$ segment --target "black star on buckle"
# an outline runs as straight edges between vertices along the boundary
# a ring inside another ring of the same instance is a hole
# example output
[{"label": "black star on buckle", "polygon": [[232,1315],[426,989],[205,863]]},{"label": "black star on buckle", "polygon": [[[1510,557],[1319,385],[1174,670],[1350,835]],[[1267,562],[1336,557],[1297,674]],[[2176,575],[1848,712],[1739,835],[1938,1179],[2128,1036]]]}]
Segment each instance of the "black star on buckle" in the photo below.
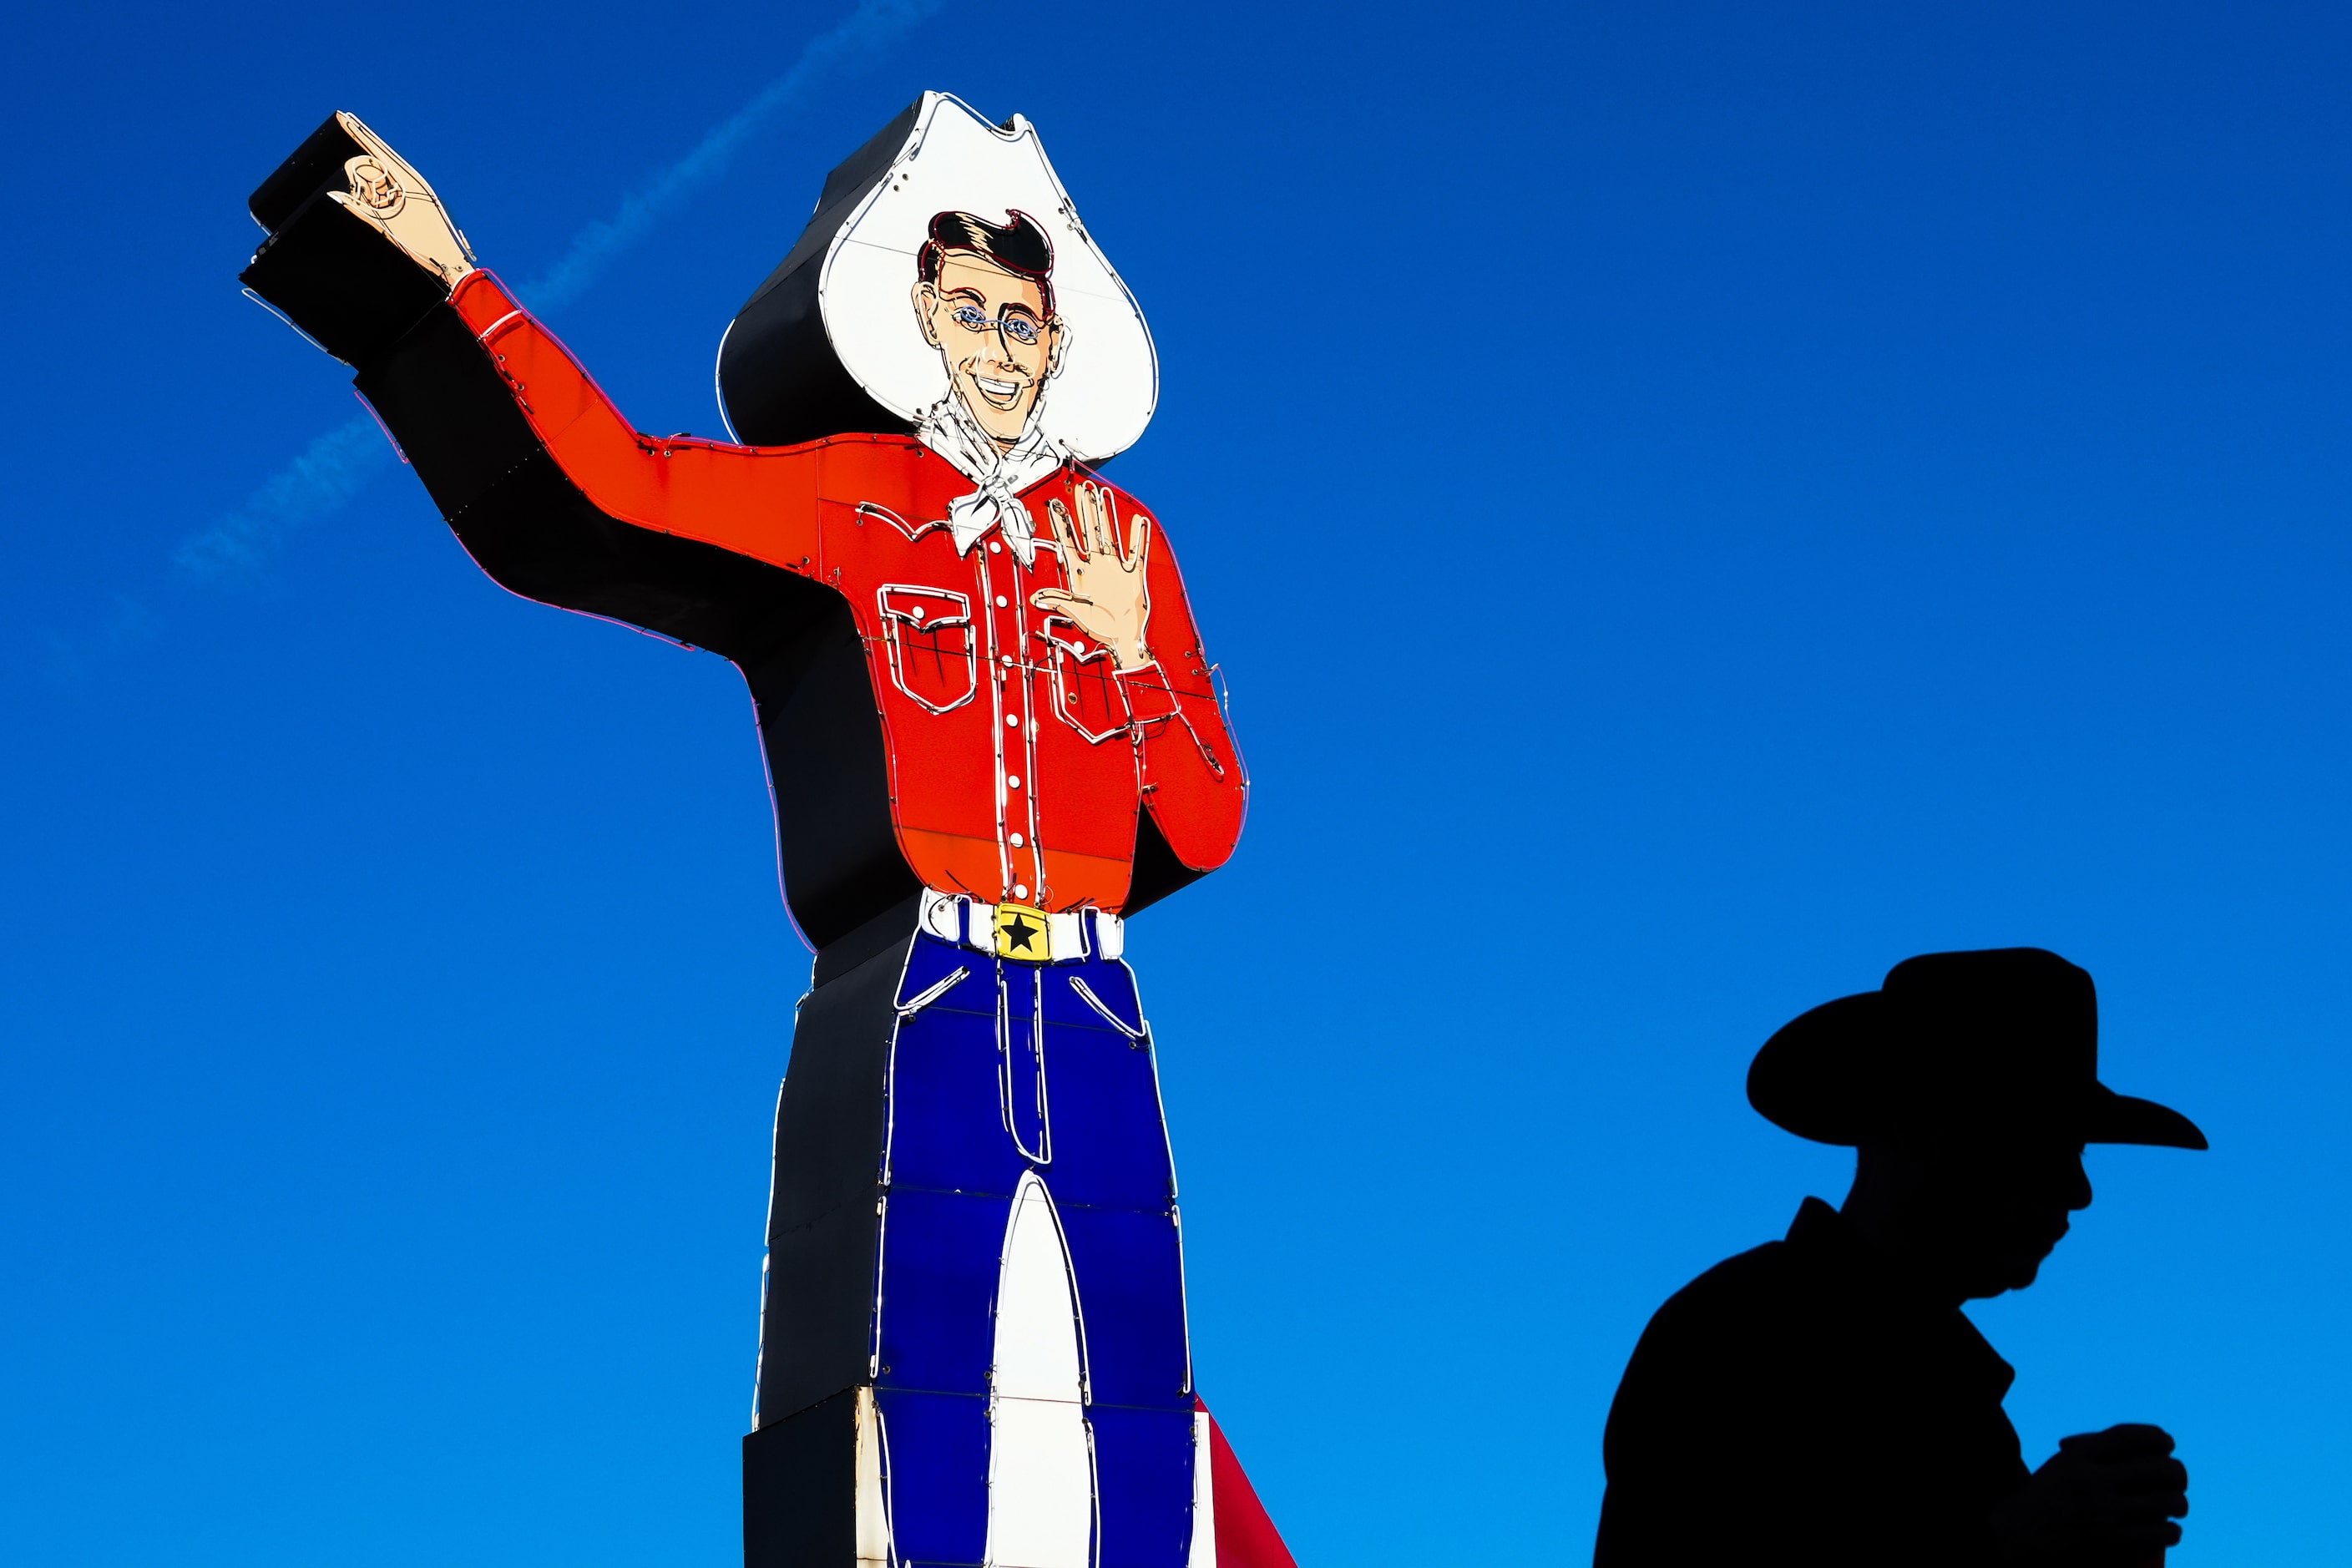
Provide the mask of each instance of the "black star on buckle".
[{"label": "black star on buckle", "polygon": [[1050,931],[1045,910],[1032,906],[1007,903],[996,906],[994,927],[996,954],[1000,957],[1026,959],[1032,962],[1051,962]]}]

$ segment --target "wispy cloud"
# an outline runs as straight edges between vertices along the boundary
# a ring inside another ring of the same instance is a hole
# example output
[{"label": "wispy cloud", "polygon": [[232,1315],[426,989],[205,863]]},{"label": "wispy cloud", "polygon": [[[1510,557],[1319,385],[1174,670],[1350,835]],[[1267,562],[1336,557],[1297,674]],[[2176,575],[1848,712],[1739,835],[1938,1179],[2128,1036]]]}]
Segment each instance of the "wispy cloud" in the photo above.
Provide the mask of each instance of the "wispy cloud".
[{"label": "wispy cloud", "polygon": [[200,578],[232,570],[253,568],[272,554],[299,527],[341,508],[377,474],[394,464],[394,452],[372,416],[363,414],[312,439],[304,451],[272,476],[236,510],[182,541],[173,552],[174,564]]},{"label": "wispy cloud", "polygon": [[526,300],[536,308],[557,308],[573,300],[593,284],[614,258],[643,237],[669,207],[722,175],[735,153],[765,120],[789,105],[835,67],[876,53],[939,9],[942,0],[863,0],[852,16],[806,45],[790,69],[732,115],[710,130],[695,147],[625,198],[612,217],[591,223],[577,234],[562,257],[520,289]]},{"label": "wispy cloud", "polygon": [[[807,43],[786,71],[702,137],[693,148],[626,196],[611,216],[592,222],[578,232],[562,256],[519,291],[535,308],[554,309],[574,300],[594,283],[616,258],[650,234],[661,217],[687,197],[715,182],[763,122],[791,106],[832,71],[878,53],[937,10],[943,0],[862,0],[849,16]],[[228,514],[180,542],[173,560],[184,575],[201,581],[258,566],[299,529],[337,510],[396,460],[373,417],[362,415],[320,436]]]}]

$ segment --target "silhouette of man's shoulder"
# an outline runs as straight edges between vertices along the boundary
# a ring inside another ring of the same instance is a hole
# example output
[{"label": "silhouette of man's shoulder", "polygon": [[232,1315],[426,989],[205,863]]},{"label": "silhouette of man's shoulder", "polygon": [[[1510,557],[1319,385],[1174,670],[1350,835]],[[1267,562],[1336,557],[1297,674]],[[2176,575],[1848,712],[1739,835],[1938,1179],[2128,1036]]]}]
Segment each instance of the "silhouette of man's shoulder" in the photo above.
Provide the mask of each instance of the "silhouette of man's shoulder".
[{"label": "silhouette of man's shoulder", "polygon": [[1974,1518],[1978,1500],[2022,1481],[2013,1435],[2000,1407],[2011,1372],[1958,1312],[1910,1289],[1826,1204],[1809,1198],[1785,1240],[1765,1244],[1711,1268],[1662,1305],[1637,1344],[1612,1407],[1603,1445],[1609,1479],[1596,1562],[1603,1566],[1698,1561],[1710,1554],[1800,1546],[1818,1563],[1860,1562],[1889,1551],[1936,1563],[1969,1531],[1923,1541],[1921,1521]]},{"label": "silhouette of man's shoulder", "polygon": [[1818,1294],[1821,1271],[1818,1263],[1787,1240],[1776,1238],[1711,1267],[1667,1300],[1656,1315],[1657,1320],[1706,1323],[1721,1320],[1743,1322],[1757,1305],[1797,1294]]},{"label": "silhouette of man's shoulder", "polygon": [[[1785,1354],[1793,1341],[1846,1337],[1852,1318],[1867,1314],[1879,1291],[1872,1288],[1866,1261],[1853,1255],[1860,1244],[1843,1234],[1843,1223],[1825,1203],[1809,1198],[1786,1239],[1769,1242],[1715,1265],[1671,1297],[1654,1314],[1635,1352],[1628,1375],[1664,1358],[1729,1363],[1721,1370],[1749,1377],[1793,1371]],[[1756,1358],[1756,1351],[1775,1344],[1785,1353]]]}]

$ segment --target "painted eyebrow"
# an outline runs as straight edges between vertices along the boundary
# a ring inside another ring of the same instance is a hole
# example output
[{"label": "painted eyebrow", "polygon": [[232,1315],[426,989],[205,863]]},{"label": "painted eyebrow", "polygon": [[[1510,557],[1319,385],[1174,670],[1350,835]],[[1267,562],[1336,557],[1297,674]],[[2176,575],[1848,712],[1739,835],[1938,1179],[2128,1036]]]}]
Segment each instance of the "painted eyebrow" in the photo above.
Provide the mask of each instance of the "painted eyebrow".
[{"label": "painted eyebrow", "polygon": [[[988,303],[986,297],[981,290],[967,286],[942,291],[938,296],[945,300],[958,300],[969,302],[984,309]],[[1045,318],[1022,302],[1013,301],[997,308],[1000,318],[1017,314],[1032,321],[1042,325]]]}]

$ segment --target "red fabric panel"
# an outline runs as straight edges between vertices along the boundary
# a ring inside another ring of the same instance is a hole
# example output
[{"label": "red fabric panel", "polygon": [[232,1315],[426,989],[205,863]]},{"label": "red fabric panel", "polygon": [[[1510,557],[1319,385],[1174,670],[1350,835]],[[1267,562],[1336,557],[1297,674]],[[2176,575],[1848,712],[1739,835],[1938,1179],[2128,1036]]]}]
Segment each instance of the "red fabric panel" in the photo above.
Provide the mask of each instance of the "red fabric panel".
[{"label": "red fabric panel", "polygon": [[[1212,1473],[1218,1568],[1296,1568],[1295,1562],[1213,1415],[1210,1418]],[[1205,1413],[1206,1405],[1196,1398],[1196,1407]]]}]

